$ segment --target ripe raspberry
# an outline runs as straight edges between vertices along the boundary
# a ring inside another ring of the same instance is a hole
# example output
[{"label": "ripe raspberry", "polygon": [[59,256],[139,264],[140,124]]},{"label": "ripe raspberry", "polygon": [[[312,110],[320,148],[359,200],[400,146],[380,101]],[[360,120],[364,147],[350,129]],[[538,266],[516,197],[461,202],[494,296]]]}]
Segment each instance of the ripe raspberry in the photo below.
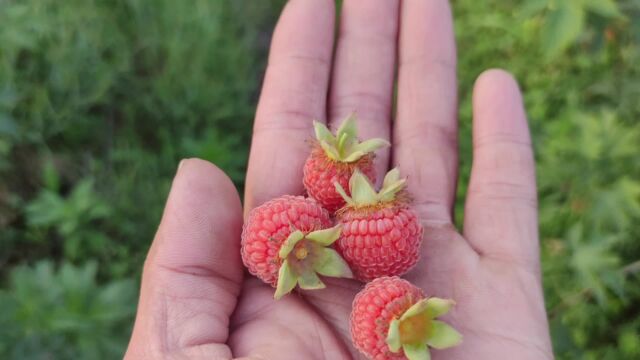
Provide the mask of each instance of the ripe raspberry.
[{"label": "ripe raspberry", "polygon": [[303,183],[309,195],[315,199],[332,213],[344,205],[344,200],[336,191],[334,183],[340,183],[345,189],[351,176],[357,168],[374,183],[376,178],[373,162],[374,157],[373,150],[390,145],[387,141],[380,139],[372,139],[359,143],[357,136],[357,129],[355,123],[355,118],[352,116],[344,121],[334,136],[323,123],[314,122],[317,143],[312,150],[310,155],[305,163],[303,171]]},{"label": "ripe raspberry", "polygon": [[275,298],[277,299],[289,292],[298,284],[304,289],[319,289],[325,287],[318,275],[337,277],[353,277],[349,267],[336,251],[328,247],[339,238],[341,226],[331,227],[330,214],[314,200],[298,196],[283,196],[272,200],[252,210],[243,228],[241,253],[243,261],[250,273],[276,288]]},{"label": "ripe raspberry", "polygon": [[334,183],[339,183],[347,188],[349,179],[356,168],[360,169],[371,181],[375,182],[376,177],[373,162],[373,155],[369,153],[353,163],[343,163],[335,161],[326,156],[325,151],[317,144],[312,150],[311,154],[305,163],[303,171],[304,175],[303,180],[304,185],[310,195],[319,202],[332,213],[344,206],[345,202],[343,198],[335,191]]},{"label": "ripe raspberry", "polygon": [[406,179],[399,179],[399,170],[393,169],[386,175],[382,189],[377,193],[366,177],[356,171],[350,180],[351,198],[340,185],[336,184],[337,191],[342,194],[348,204],[337,212],[337,221],[344,226],[340,239],[336,243],[336,247],[352,269],[357,279],[369,281],[378,277],[402,275],[415,265],[419,257],[419,251],[422,240],[423,229],[415,213],[409,208],[407,198],[403,193]]},{"label": "ripe raspberry", "polygon": [[450,326],[435,318],[447,313],[454,304],[452,300],[436,298],[425,298],[421,290],[407,281],[397,277],[382,277],[372,281],[354,298],[350,322],[352,340],[355,347],[369,358],[377,360],[422,359],[429,359],[429,351],[427,346],[439,349],[455,346],[461,342],[462,336]]}]

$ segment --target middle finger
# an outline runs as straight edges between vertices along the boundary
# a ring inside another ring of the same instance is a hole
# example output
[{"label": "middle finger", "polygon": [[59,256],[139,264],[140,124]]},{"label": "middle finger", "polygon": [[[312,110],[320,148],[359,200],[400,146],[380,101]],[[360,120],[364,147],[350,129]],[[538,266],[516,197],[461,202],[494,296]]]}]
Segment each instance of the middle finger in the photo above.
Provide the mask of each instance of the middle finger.
[{"label": "middle finger", "polygon": [[422,219],[432,223],[447,224],[452,223],[452,211],[457,181],[457,100],[456,77],[456,53],[451,11],[447,0],[406,0],[402,2],[399,52],[398,109],[394,132],[394,146],[393,153],[394,161],[408,178],[408,187],[414,197],[415,207]]},{"label": "middle finger", "polygon": [[[345,0],[343,5],[328,106],[329,123],[335,128],[351,113],[355,112],[357,116],[361,139],[380,138],[388,141],[390,137],[391,109],[396,58],[396,46],[398,30],[399,0]],[[389,165],[389,148],[384,148],[377,151],[376,168],[378,179],[382,178]]]}]

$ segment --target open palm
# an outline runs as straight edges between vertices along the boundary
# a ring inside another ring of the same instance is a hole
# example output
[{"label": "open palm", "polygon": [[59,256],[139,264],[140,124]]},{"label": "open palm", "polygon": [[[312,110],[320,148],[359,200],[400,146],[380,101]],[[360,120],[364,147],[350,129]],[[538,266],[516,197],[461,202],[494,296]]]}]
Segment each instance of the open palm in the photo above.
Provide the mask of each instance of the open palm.
[{"label": "open palm", "polygon": [[[377,152],[378,175],[397,165],[406,177],[425,230],[421,261],[405,278],[424,289],[427,295],[456,299],[457,306],[445,319],[465,336],[462,346],[432,353],[435,359],[552,359],[539,271],[534,163],[526,120],[517,84],[507,73],[493,69],[481,75],[474,88],[474,161],[466,205],[463,235],[451,224],[457,179],[456,55],[449,4],[444,0],[345,0],[334,54],[334,0],[290,0],[283,12],[274,36],[262,94],[256,117],[247,181],[244,212],[280,194],[302,194],[302,165],[308,153],[313,119],[326,120],[334,129],[345,116],[356,110],[363,138],[377,137],[389,139],[394,146]],[[127,358],[166,358],[347,359],[360,357],[351,344],[348,322],[352,300],[363,284],[351,280],[326,279],[327,289],[293,294],[275,302],[272,288],[244,274],[238,250],[243,211],[233,185],[219,169],[198,159],[182,162],[171,191],[163,219],[146,262],[138,314]],[[398,77],[397,111],[392,117],[392,101],[396,73]]]}]

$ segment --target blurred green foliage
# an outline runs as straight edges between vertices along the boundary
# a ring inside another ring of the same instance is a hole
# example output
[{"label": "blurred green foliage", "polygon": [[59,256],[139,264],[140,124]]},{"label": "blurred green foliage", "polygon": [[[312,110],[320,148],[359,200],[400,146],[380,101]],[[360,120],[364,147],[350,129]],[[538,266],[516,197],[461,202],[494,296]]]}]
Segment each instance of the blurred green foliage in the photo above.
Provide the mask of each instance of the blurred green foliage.
[{"label": "blurred green foliage", "polygon": [[[176,165],[181,158],[195,156],[217,163],[242,188],[251,126],[270,34],[284,0],[189,1],[153,0],[0,0],[0,285],[0,358],[119,358],[123,352],[132,322],[135,290],[144,256],[155,230]],[[640,359],[640,156],[640,1],[636,0],[454,0],[453,4],[459,53],[461,183],[458,197],[464,198],[471,160],[471,92],[474,80],[485,68],[502,67],[514,73],[523,88],[537,154],[544,284],[555,351],[559,359]]]},{"label": "blurred green foliage", "polygon": [[108,281],[100,284],[96,283],[97,263],[89,262],[80,268],[65,263],[56,271],[51,261],[39,261],[33,268],[18,265],[11,272],[8,289],[0,291],[0,325],[0,356],[4,359],[89,359],[116,358],[122,355],[122,346],[128,341],[128,333],[121,330],[130,326],[136,303],[136,283],[130,279]]}]

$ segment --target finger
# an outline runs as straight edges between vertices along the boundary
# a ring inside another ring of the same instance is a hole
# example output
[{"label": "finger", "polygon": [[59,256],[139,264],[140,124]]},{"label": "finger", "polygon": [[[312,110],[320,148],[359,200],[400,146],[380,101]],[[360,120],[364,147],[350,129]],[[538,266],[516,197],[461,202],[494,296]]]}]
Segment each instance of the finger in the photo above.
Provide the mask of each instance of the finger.
[{"label": "finger", "polygon": [[490,70],[481,75],[475,85],[473,103],[474,118],[473,125],[473,145],[474,149],[472,170],[466,205],[464,228],[465,236],[476,250],[482,255],[503,260],[538,264],[538,240],[536,191],[534,161],[529,132],[521,96],[516,81],[506,72],[499,70]]},{"label": "finger", "polygon": [[[341,15],[341,22],[336,52],[329,103],[329,122],[335,129],[351,113],[355,111],[357,115],[360,134],[362,140],[377,137],[389,140],[391,108],[395,70],[396,44],[398,28],[399,2],[386,0],[365,1],[355,0],[346,0],[343,4]],[[305,298],[313,305],[322,316],[333,324],[335,329],[348,344],[350,341],[348,320],[354,295],[360,288],[360,284],[352,281],[340,279],[325,279],[329,289],[304,293]],[[389,163],[389,148],[377,150],[376,168],[379,180],[387,170]]]},{"label": "finger", "polygon": [[324,121],[333,41],[334,19],[334,0],[290,0],[283,11],[273,37],[269,62],[257,111],[248,168],[245,195],[245,212],[274,197],[284,194],[298,194],[303,192],[301,177],[303,164],[309,151],[308,141],[313,135],[312,120]]},{"label": "finger", "polygon": [[216,358],[230,357],[231,353],[225,344],[227,340],[229,318],[235,306],[243,274],[239,246],[242,217],[240,200],[234,186],[224,173],[209,163],[201,160],[194,159],[183,161],[174,180],[161,223],[145,263],[137,318],[127,356],[133,359],[165,356],[169,354],[201,354]]},{"label": "finger", "polygon": [[450,223],[457,179],[457,116],[456,77],[456,55],[451,13],[447,0],[404,0],[401,6],[401,20],[399,54],[398,107],[394,131],[394,145],[393,156],[394,162],[404,174],[408,175],[408,187],[415,199],[415,206],[424,220],[436,223]]},{"label": "finger", "polygon": [[[342,4],[341,21],[334,64],[329,101],[329,121],[332,127],[337,128],[348,115],[355,112],[358,120],[361,139],[377,138],[390,139],[390,123],[398,28],[399,0],[373,0],[367,1],[347,0]],[[386,172],[389,164],[389,148],[377,150],[376,170],[379,177]]]}]

